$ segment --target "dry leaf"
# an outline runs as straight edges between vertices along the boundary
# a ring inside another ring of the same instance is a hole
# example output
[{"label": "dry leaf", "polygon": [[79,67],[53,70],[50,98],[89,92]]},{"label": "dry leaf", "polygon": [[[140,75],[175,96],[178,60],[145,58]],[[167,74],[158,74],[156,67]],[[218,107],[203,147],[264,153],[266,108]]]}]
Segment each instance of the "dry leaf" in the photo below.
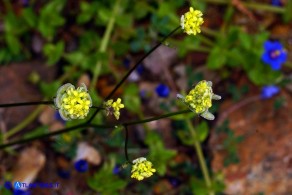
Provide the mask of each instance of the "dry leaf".
[{"label": "dry leaf", "polygon": [[17,162],[17,164],[13,172],[13,178],[12,183],[16,182],[20,182],[29,183],[33,182],[37,176],[39,172],[44,166],[46,159],[45,155],[37,149],[35,148],[27,148],[20,153],[20,156]]},{"label": "dry leaf", "polygon": [[101,162],[101,157],[99,152],[95,148],[84,142],[82,142],[78,144],[78,146],[77,153],[74,161],[79,161],[77,160],[83,159],[90,163],[94,165],[99,165]]}]

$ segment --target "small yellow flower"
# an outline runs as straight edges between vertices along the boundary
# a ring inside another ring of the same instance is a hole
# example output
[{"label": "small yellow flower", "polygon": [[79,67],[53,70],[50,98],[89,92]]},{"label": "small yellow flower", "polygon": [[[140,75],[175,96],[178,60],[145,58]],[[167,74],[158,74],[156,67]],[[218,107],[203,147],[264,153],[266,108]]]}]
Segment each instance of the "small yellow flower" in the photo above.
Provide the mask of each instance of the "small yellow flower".
[{"label": "small yellow flower", "polygon": [[115,117],[118,121],[120,114],[120,109],[123,108],[124,108],[124,104],[121,103],[121,99],[119,97],[115,103],[112,99],[111,99],[105,102],[104,105],[105,106],[107,111],[107,115],[112,114],[114,114]]},{"label": "small yellow flower", "polygon": [[81,84],[81,86],[76,89],[75,88],[72,84],[68,83],[60,87],[57,92],[57,97],[54,99],[55,105],[59,111],[61,117],[65,120],[80,119],[84,119],[87,115],[91,106],[92,106],[92,101],[90,96],[85,85],[86,84]]},{"label": "small yellow flower", "polygon": [[196,34],[201,32],[200,27],[203,23],[204,21],[202,17],[202,12],[198,10],[194,10],[191,6],[190,9],[190,11],[181,16],[181,26],[185,33],[186,33],[189,35],[191,34],[196,35]]},{"label": "small yellow flower", "polygon": [[203,80],[198,83],[189,93],[186,97],[181,96],[183,95],[177,94],[177,98],[179,99],[188,106],[191,110],[197,114],[199,114],[203,117],[209,120],[214,120],[215,116],[208,111],[208,110],[212,105],[212,99],[216,100],[220,100],[221,98],[219,95],[215,95],[212,90],[212,82]]},{"label": "small yellow flower", "polygon": [[131,178],[134,178],[140,181],[153,175],[154,171],[155,172],[157,171],[153,168],[152,167],[152,163],[145,158],[144,157],[140,157],[133,161],[133,164],[131,172],[132,173]]}]

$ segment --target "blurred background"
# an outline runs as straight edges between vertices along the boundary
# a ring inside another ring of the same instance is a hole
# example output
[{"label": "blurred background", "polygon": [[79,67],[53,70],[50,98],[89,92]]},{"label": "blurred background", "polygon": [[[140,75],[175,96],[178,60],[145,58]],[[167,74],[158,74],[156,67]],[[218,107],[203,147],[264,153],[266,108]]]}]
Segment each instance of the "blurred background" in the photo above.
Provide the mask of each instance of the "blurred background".
[{"label": "blurred background", "polygon": [[[52,100],[61,84],[70,83],[77,86],[84,82],[89,89],[94,105],[98,106],[136,62],[140,59],[167,34],[180,25],[181,15],[188,11],[190,6],[203,12],[204,23],[198,36],[188,35],[179,30],[142,62],[115,94],[114,99],[120,97],[125,105],[120,118],[121,122],[138,120],[186,109],[185,105],[176,99],[176,93],[187,94],[193,85],[202,80],[212,81],[214,93],[222,96],[222,100],[214,102],[210,110],[215,116],[215,121],[208,121],[192,113],[184,114],[143,124],[129,126],[129,142],[128,147],[129,159],[134,159],[143,156],[150,160],[157,171],[153,176],[142,181],[131,179],[131,167],[120,168],[125,163],[124,146],[124,132],[123,128],[103,129],[87,128],[1,149],[0,154],[0,194],[63,194],[67,195],[116,194],[209,194],[210,190],[217,194],[292,194],[292,157],[291,153],[292,127],[292,70],[292,0],[207,0],[203,1],[167,0],[110,0],[0,0],[0,104]],[[0,108],[0,144],[52,132],[80,123],[82,120],[64,122],[53,106],[39,106]],[[34,188],[16,191],[13,186],[15,181],[31,183],[38,182],[59,184],[59,188]],[[211,187],[205,183],[195,145],[199,141],[212,183]],[[116,124],[115,118],[102,112],[93,119],[96,124]],[[190,128],[198,133],[195,140]]]}]

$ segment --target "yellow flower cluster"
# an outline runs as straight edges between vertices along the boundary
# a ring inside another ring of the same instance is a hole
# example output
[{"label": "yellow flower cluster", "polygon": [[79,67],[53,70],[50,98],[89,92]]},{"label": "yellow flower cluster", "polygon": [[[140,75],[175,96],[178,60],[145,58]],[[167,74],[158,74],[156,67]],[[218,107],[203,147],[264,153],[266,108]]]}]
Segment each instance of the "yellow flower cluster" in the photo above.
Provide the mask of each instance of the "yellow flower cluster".
[{"label": "yellow flower cluster", "polygon": [[145,158],[144,157],[140,157],[133,161],[133,164],[131,172],[132,173],[131,178],[134,178],[140,181],[153,175],[154,171],[155,172],[157,171],[153,168],[152,167],[152,163]]},{"label": "yellow flower cluster", "polygon": [[177,97],[185,103],[191,110],[197,114],[199,114],[203,117],[209,120],[213,120],[214,119],[214,115],[209,112],[208,110],[212,105],[212,99],[217,100],[221,99],[221,97],[217,95],[214,94],[212,90],[212,82],[203,80],[198,83],[189,93],[186,97],[181,96],[183,95],[178,94]]},{"label": "yellow flower cluster", "polygon": [[189,35],[191,34],[196,35],[196,34],[201,32],[200,27],[203,23],[204,21],[202,17],[202,12],[198,10],[194,10],[191,6],[190,9],[190,11],[181,16],[181,26],[185,33],[186,33]]},{"label": "yellow flower cluster", "polygon": [[107,115],[110,114],[112,114],[112,112],[117,120],[118,120],[120,116],[120,109],[123,108],[124,108],[124,104],[121,103],[121,99],[119,97],[116,102],[112,102],[114,101],[111,99],[107,101],[106,101],[104,105],[105,105],[107,111]]},{"label": "yellow flower cluster", "polygon": [[59,111],[61,117],[65,120],[80,119],[84,119],[88,114],[89,110],[92,105],[92,101],[90,96],[85,85],[86,84],[81,84],[81,86],[76,89],[75,88],[72,84],[68,83],[60,87],[57,92],[57,97],[54,99],[55,105]]}]

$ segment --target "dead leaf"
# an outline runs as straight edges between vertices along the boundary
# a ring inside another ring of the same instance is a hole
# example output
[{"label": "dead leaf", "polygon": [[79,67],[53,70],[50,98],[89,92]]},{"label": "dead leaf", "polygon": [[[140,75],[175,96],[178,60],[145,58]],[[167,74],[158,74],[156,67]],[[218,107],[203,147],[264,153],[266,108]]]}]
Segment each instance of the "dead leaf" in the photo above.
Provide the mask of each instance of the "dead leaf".
[{"label": "dead leaf", "polygon": [[42,168],[43,168],[46,161],[46,158],[44,154],[37,149],[35,148],[27,148],[21,152],[15,168],[13,172],[13,178],[12,183],[16,182],[20,182],[29,183],[33,182],[37,176],[37,175]]},{"label": "dead leaf", "polygon": [[84,142],[82,142],[78,144],[78,146],[77,153],[74,161],[79,161],[77,160],[83,159],[90,163],[94,165],[99,165],[101,162],[101,157],[99,151],[95,148]]}]

